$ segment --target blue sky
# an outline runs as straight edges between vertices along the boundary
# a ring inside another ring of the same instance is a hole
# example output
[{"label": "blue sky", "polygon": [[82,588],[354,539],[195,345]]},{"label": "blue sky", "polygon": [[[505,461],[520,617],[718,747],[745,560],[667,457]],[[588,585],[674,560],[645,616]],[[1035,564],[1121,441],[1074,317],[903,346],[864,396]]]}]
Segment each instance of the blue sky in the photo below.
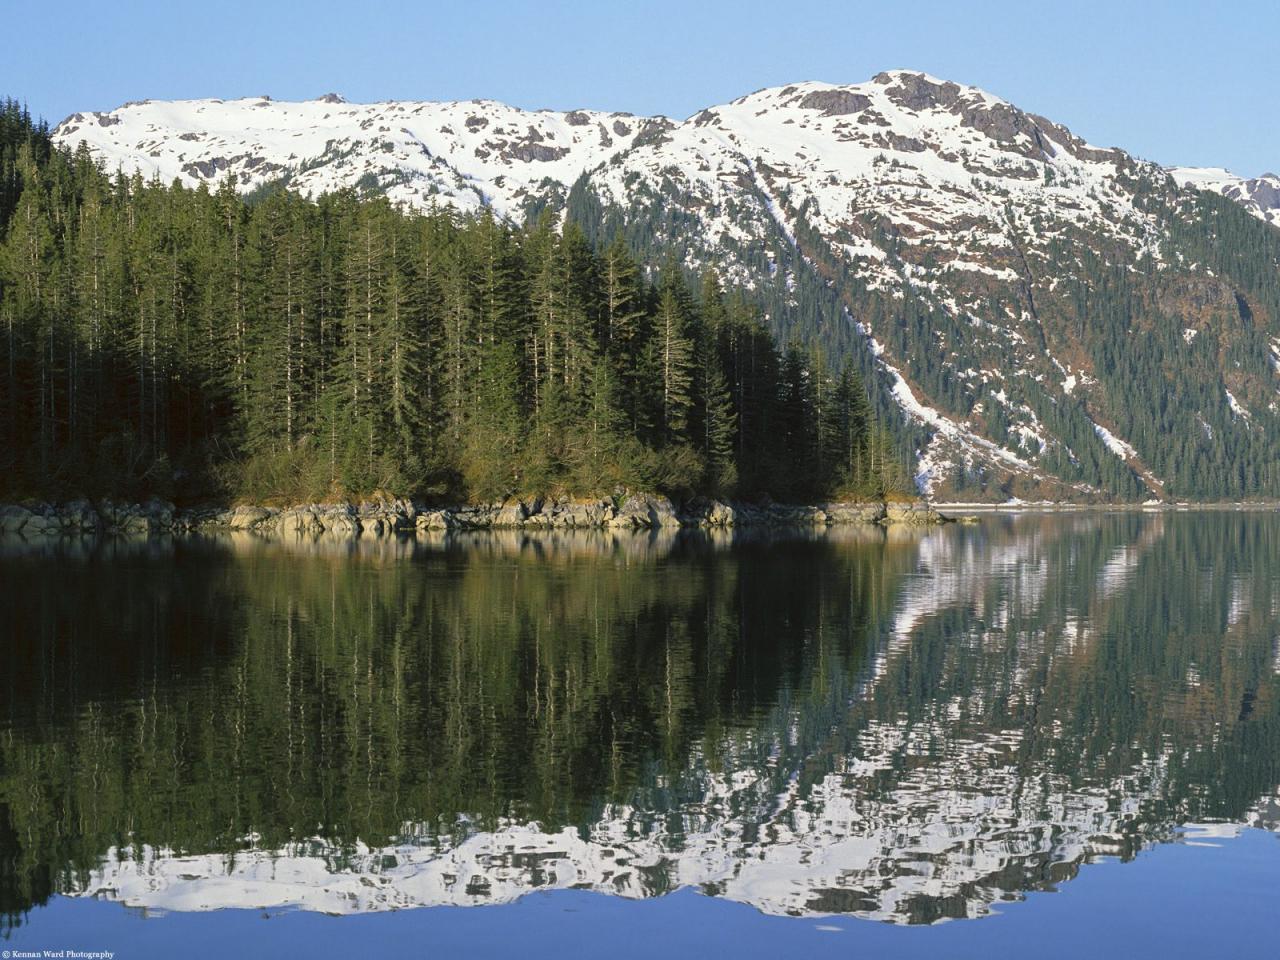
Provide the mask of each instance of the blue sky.
[{"label": "blue sky", "polygon": [[761,87],[805,79],[858,83],[884,68],[906,67],[976,85],[1063,123],[1096,144],[1121,146],[1141,156],[1169,164],[1223,165],[1245,175],[1280,169],[1280,130],[1272,105],[1280,80],[1275,0],[1058,2],[837,0],[565,2],[326,0],[314,3],[224,0],[207,3],[47,0],[22,10],[23,43],[8,38],[0,58],[0,93],[19,97],[53,123],[77,109],[109,109],[128,99],[266,95],[299,100],[336,90],[350,100],[495,98],[523,107],[589,107],[682,117]]}]

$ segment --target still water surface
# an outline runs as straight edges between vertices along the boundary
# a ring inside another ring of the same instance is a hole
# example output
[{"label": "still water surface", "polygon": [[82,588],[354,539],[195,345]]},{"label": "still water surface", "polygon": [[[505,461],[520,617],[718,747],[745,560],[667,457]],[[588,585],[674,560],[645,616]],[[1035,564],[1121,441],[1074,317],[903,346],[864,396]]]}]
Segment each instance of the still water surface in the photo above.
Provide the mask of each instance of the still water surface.
[{"label": "still water surface", "polygon": [[1280,938],[1280,518],[1269,514],[1132,514],[992,517],[977,526],[918,531],[847,528],[810,536],[490,535],[437,540],[267,543],[256,539],[0,544],[0,919],[7,949],[109,949],[124,957],[186,955],[360,956],[370,949],[413,955],[975,956],[1033,950],[1042,955],[1275,955]]}]

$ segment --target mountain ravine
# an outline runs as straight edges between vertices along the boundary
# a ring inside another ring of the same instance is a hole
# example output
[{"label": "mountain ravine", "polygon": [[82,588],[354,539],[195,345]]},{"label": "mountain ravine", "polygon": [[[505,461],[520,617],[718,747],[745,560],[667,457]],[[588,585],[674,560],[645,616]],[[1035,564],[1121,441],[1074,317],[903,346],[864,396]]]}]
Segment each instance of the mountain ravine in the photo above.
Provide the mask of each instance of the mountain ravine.
[{"label": "mountain ravine", "polygon": [[287,187],[310,195],[342,188],[382,192],[408,206],[448,205],[465,214],[486,207],[516,222],[547,212],[577,220],[598,241],[620,232],[651,264],[673,255],[691,270],[711,266],[761,300],[777,332],[856,359],[875,390],[879,415],[899,430],[920,490],[938,499],[1209,500],[1280,496],[1280,178],[1239,178],[1222,170],[1170,169],[1083,141],[1063,126],[975,88],[895,70],[854,86],[807,82],[759,91],[681,121],[590,111],[523,111],[494,101],[351,104],[332,94],[299,104],[251,99],[130,103],[107,113],[73,113],[54,132],[59,143],[86,147],[109,168],[209,187],[231,176],[244,193]]}]

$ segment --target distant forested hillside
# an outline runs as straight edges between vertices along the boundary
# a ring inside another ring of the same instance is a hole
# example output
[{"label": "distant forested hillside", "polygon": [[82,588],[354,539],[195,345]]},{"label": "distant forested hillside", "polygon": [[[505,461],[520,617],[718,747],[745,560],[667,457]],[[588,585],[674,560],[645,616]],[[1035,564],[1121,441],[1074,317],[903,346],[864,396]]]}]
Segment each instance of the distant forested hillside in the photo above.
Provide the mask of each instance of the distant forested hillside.
[{"label": "distant forested hillside", "polygon": [[386,491],[402,495],[491,498],[511,493],[598,493],[631,486],[668,492],[811,499],[839,494],[878,495],[907,483],[886,432],[878,428],[861,379],[851,366],[835,372],[818,353],[776,344],[753,304],[705,272],[696,284],[676,263],[644,270],[618,239],[596,250],[573,224],[560,230],[549,215],[518,229],[486,212],[467,217],[443,209],[414,214],[348,190],[311,201],[280,189],[242,198],[229,181],[214,191],[108,174],[88,153],[52,147],[47,129],[12,100],[0,112],[0,493],[4,497],[97,495],[300,500]]}]

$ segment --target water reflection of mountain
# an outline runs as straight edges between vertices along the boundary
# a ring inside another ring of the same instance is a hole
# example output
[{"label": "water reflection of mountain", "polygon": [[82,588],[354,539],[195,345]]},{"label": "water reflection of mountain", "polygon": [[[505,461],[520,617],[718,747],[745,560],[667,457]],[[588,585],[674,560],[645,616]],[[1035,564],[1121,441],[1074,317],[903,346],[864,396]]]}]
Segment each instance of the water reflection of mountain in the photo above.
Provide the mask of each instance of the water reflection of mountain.
[{"label": "water reflection of mountain", "polygon": [[172,544],[160,557],[144,551],[0,559],[7,722],[0,744],[0,825],[5,909],[14,914],[58,891],[165,909],[292,905],[335,912],[509,900],[538,887],[586,886],[626,896],[653,896],[687,884],[777,913],[853,913],[911,923],[984,914],[994,902],[1060,883],[1097,855],[1128,857],[1189,823],[1277,825],[1280,743],[1277,719],[1280,520],[1258,515],[1003,518],[900,540],[877,536],[736,542],[494,538],[342,554],[321,546]]}]

